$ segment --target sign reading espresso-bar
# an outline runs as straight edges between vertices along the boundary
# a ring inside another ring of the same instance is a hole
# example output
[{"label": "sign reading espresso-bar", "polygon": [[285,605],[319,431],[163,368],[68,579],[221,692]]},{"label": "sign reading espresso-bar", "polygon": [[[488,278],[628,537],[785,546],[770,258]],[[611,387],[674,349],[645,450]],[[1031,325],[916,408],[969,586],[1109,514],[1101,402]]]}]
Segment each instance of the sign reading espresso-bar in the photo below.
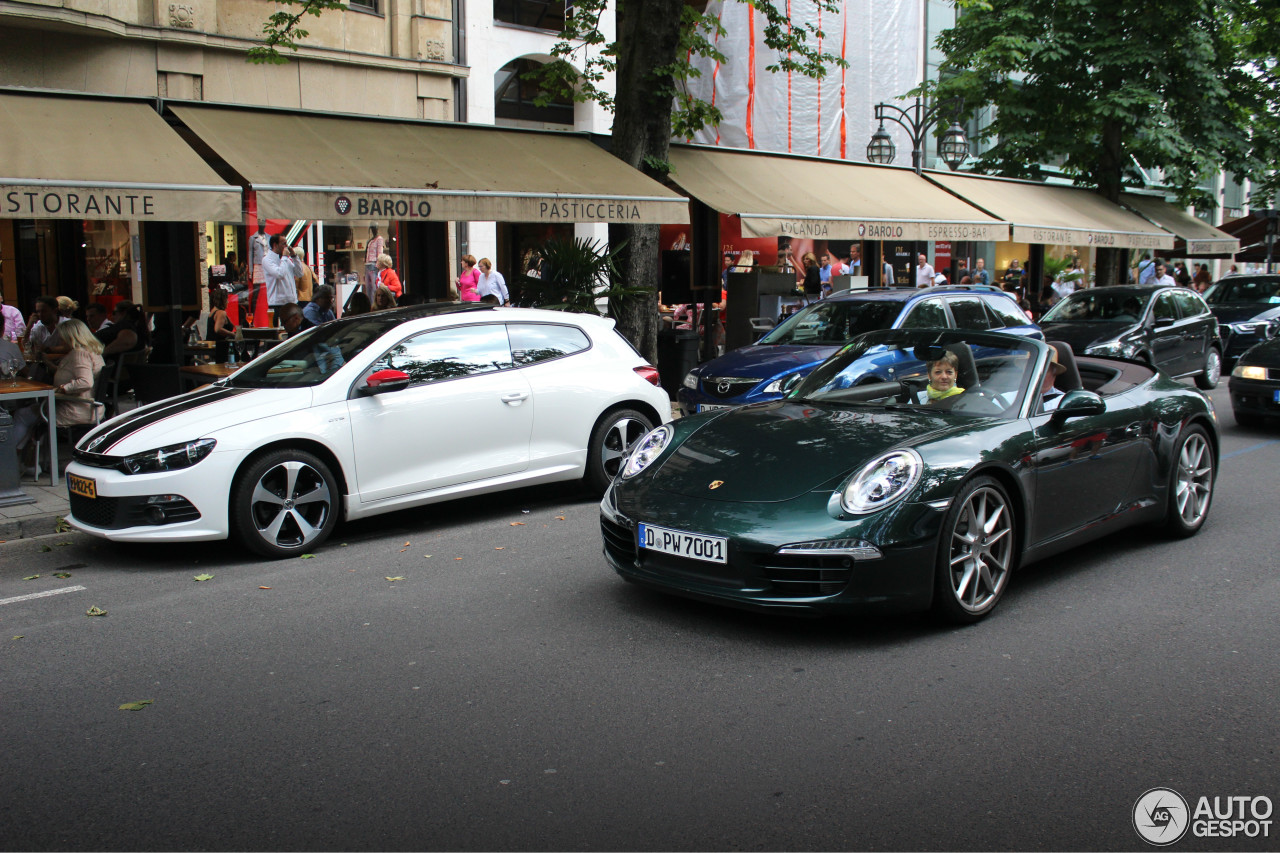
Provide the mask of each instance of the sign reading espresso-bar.
[{"label": "sign reading espresso-bar", "polygon": [[688,222],[687,200],[680,198],[599,198],[447,191],[415,193],[344,191],[311,192],[299,189],[258,189],[259,211],[268,217],[461,221],[587,222],[663,224]]}]

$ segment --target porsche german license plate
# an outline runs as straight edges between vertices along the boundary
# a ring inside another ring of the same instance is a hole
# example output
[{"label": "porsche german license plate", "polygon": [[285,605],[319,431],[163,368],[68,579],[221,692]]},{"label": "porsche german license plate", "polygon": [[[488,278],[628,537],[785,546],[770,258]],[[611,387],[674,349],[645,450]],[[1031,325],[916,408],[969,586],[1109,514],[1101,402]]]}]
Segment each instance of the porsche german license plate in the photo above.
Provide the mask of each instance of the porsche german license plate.
[{"label": "porsche german license plate", "polygon": [[727,405],[707,404],[698,404],[698,413],[722,410],[732,408]]},{"label": "porsche german license plate", "polygon": [[67,475],[68,483],[68,491],[73,494],[92,499],[96,499],[96,480],[68,473]]},{"label": "porsche german license plate", "polygon": [[676,556],[722,564],[727,563],[727,539],[665,528],[641,523],[638,527],[638,544],[641,549],[646,549]]}]

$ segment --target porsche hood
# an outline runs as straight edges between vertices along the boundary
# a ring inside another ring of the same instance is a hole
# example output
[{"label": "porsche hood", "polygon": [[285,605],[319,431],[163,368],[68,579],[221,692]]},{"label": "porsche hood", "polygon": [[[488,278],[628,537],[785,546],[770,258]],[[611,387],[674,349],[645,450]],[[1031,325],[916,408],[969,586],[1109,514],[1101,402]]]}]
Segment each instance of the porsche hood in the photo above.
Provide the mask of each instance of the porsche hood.
[{"label": "porsche hood", "polygon": [[882,453],[909,441],[914,445],[951,425],[945,417],[922,409],[902,410],[851,409],[813,405],[790,401],[779,401],[735,409],[718,416],[689,436],[653,474],[653,486],[665,491],[706,500],[748,502],[777,502],[790,500],[845,475]]}]

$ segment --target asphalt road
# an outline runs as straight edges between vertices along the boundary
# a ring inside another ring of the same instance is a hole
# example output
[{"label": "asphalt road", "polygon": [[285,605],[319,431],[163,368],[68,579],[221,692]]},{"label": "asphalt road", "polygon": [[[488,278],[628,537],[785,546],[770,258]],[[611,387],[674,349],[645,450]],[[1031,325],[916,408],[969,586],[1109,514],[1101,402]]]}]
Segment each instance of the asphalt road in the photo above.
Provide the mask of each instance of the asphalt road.
[{"label": "asphalt road", "polygon": [[[811,621],[759,616],[662,596],[625,584],[602,563],[595,503],[571,488],[538,489],[412,511],[347,526],[312,559],[258,562],[228,544],[127,548],[73,534],[0,546],[0,845],[5,849],[552,849],[556,850],[899,849],[1144,849],[1132,823],[1135,800],[1162,785],[1187,798],[1279,797],[1280,591],[1275,559],[1280,430],[1241,431],[1231,419],[1224,384],[1215,394],[1224,429],[1224,455],[1211,517],[1198,538],[1173,544],[1143,531],[1118,535],[1021,572],[993,619],[965,629],[941,629],[925,618]],[[1277,849],[1280,815],[1272,815],[1266,838],[1182,838],[1176,849]],[[14,596],[75,590],[7,604]]]}]

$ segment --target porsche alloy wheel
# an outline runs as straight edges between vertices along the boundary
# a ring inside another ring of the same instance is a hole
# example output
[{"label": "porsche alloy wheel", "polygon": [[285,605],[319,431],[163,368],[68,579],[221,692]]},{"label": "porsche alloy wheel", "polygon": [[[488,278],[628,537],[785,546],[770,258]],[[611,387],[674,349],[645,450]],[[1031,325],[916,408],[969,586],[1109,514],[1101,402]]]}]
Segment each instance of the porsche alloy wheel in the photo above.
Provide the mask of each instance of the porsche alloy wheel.
[{"label": "porsche alloy wheel", "polygon": [[232,513],[236,537],[249,549],[269,557],[293,556],[322,543],[328,536],[336,522],[335,506],[338,490],[328,466],[313,454],[295,450],[285,450],[269,454],[255,461],[240,473],[233,495]]},{"label": "porsche alloy wheel", "polygon": [[1016,530],[1012,507],[1004,490],[996,480],[986,477],[978,477],[966,484],[951,506],[943,531],[944,538],[939,553],[935,606],[940,615],[953,622],[974,622],[986,616],[997,604],[1007,585],[1016,557],[1015,544]]},{"label": "porsche alloy wheel", "polygon": [[605,414],[595,426],[590,440],[586,479],[590,488],[597,494],[603,494],[621,468],[635,443],[653,428],[651,420],[640,412],[630,409],[619,409]]},{"label": "porsche alloy wheel", "polygon": [[1215,461],[1213,451],[1208,438],[1202,427],[1192,426],[1184,432],[1177,446],[1173,476],[1170,483],[1170,502],[1165,528],[1174,536],[1183,537],[1195,534],[1205,522],[1211,503],[1215,478]]}]

